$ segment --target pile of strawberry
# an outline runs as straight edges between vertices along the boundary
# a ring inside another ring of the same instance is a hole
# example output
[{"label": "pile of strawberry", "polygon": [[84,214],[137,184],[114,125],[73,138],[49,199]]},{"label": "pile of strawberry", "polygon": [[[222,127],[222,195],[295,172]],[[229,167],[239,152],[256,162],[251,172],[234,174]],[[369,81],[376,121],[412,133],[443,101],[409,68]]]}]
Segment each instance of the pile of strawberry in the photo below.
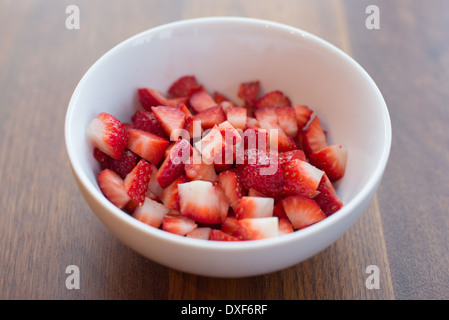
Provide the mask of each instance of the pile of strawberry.
[{"label": "pile of strawberry", "polygon": [[195,76],[187,75],[174,81],[165,94],[150,88],[141,88],[137,91],[141,106],[130,119],[130,123],[122,123],[111,114],[101,113],[88,125],[87,134],[94,146],[93,155],[102,168],[98,176],[98,184],[105,197],[115,205],[143,223],[181,236],[220,241],[235,241],[263,239],[293,232],[319,222],[340,209],[343,205],[332,184],[342,178],[345,172],[348,151],[340,144],[328,144],[326,133],[317,117],[307,106],[293,104],[283,92],[276,90],[262,95],[259,80],[241,83],[238,90],[239,105],[219,92],[210,93],[197,80]]}]

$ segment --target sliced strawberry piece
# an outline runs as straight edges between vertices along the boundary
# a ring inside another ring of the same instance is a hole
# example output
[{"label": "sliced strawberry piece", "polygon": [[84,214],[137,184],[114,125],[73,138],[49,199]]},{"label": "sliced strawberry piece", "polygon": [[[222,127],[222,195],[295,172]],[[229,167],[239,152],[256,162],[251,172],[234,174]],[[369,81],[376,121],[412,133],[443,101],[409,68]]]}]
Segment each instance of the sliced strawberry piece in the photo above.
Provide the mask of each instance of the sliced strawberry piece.
[{"label": "sliced strawberry piece", "polygon": [[174,182],[167,187],[163,189],[162,188],[160,199],[164,205],[173,210],[180,211],[180,203],[179,198],[178,185],[184,183],[188,182],[189,180],[186,176],[182,175],[182,176],[178,177]]},{"label": "sliced strawberry piece", "polygon": [[143,108],[151,112],[151,107],[160,106],[167,106],[174,107],[180,103],[186,103],[188,99],[187,97],[173,98],[169,98],[165,97],[162,93],[154,89],[150,88],[139,88],[138,91],[139,100]]},{"label": "sliced strawberry piece", "polygon": [[187,120],[187,118],[192,116],[192,114],[190,110],[185,103],[181,103],[179,104],[174,107],[181,111],[185,114],[186,118]]},{"label": "sliced strawberry piece", "polygon": [[153,169],[150,164],[143,159],[141,159],[131,172],[128,174],[124,180],[125,189],[127,193],[138,205],[142,205],[145,199],[145,193],[147,192],[151,174]]},{"label": "sliced strawberry piece", "polygon": [[246,108],[240,107],[234,106],[236,107],[231,107],[226,110],[226,118],[229,122],[235,129],[239,129],[244,130],[246,126],[247,122],[247,112]]},{"label": "sliced strawberry piece", "polygon": [[119,175],[113,171],[109,169],[103,169],[99,174],[97,178],[98,183],[101,191],[108,200],[120,209],[123,209],[131,199],[127,192],[125,188],[123,179]]},{"label": "sliced strawberry piece", "polygon": [[186,234],[186,237],[192,238],[205,240],[209,240],[212,229],[213,228],[207,227],[198,227],[191,231]]},{"label": "sliced strawberry piece", "polygon": [[124,126],[117,118],[110,114],[102,112],[88,124],[86,131],[88,137],[94,146],[114,159],[120,159],[122,156],[128,142],[128,137],[127,132]]},{"label": "sliced strawberry piece", "polygon": [[252,188],[250,188],[247,195],[250,197],[265,197],[267,196],[258,191]]},{"label": "sliced strawberry piece", "polygon": [[212,229],[210,233],[210,235],[209,240],[214,241],[239,241],[239,239],[238,238],[224,232],[220,230],[216,229]]},{"label": "sliced strawberry piece", "polygon": [[282,204],[282,200],[275,202],[275,204],[273,210],[273,216],[277,216],[279,218],[288,218],[286,214]]},{"label": "sliced strawberry piece", "polygon": [[164,216],[169,213],[170,209],[162,204],[156,201],[146,197],[143,204],[135,209],[132,216],[138,220],[144,223],[153,227],[158,228],[161,226],[162,222]]},{"label": "sliced strawberry piece", "polygon": [[162,137],[168,139],[169,137],[163,128],[161,124],[152,111],[144,110],[137,110],[131,119],[133,124],[132,125],[133,128],[145,131]]},{"label": "sliced strawberry piece", "polygon": [[194,220],[188,218],[184,216],[177,214],[169,213],[164,216],[162,223],[162,230],[179,235],[184,236],[192,231],[198,227]]},{"label": "sliced strawberry piece", "polygon": [[103,169],[110,169],[117,173],[123,180],[128,173],[132,171],[136,164],[137,164],[138,156],[131,151],[126,149],[125,150],[121,159],[116,160],[107,155],[97,148],[94,148],[94,156],[100,164]]},{"label": "sliced strawberry piece", "polygon": [[288,234],[294,232],[294,229],[292,224],[288,218],[279,218],[279,234],[281,235]]},{"label": "sliced strawberry piece", "polygon": [[175,130],[183,129],[184,127],[186,115],[180,110],[174,107],[159,106],[157,107],[152,107],[151,109],[154,114],[160,123],[162,127],[168,136],[171,137]]},{"label": "sliced strawberry piece", "polygon": [[184,168],[185,164],[192,154],[192,148],[189,142],[184,139],[179,139],[171,148],[169,154],[165,158],[162,164],[157,171],[156,178],[162,188],[166,188],[177,178],[185,173]]},{"label": "sliced strawberry piece", "polygon": [[237,221],[239,220],[234,216],[230,216],[228,215],[223,222],[221,226],[220,230],[232,236],[237,229],[238,227]]},{"label": "sliced strawberry piece", "polygon": [[213,163],[206,163],[202,160],[201,155],[197,149],[193,149],[193,154],[190,160],[186,163],[184,167],[186,176],[191,180],[200,180],[214,182],[218,180],[217,174]]},{"label": "sliced strawberry piece", "polygon": [[276,110],[277,108],[274,106],[265,106],[267,107],[260,108],[254,111],[254,115],[258,122],[261,128],[270,129],[278,126],[278,116]]},{"label": "sliced strawberry piece", "polygon": [[295,137],[296,136],[298,132],[298,128],[295,111],[292,107],[276,107],[276,112],[279,126],[280,126],[287,136],[291,137]]},{"label": "sliced strawberry piece", "polygon": [[199,223],[210,224],[222,223],[227,214],[226,205],[223,209],[223,195],[220,195],[217,188],[210,182],[206,181],[198,180],[184,183],[178,185],[179,198],[180,202],[180,210],[182,215],[192,219]]},{"label": "sliced strawberry piece", "polygon": [[273,216],[274,200],[273,198],[263,197],[257,197],[243,196],[239,201],[237,208],[235,212],[237,219],[256,218],[271,217]]},{"label": "sliced strawberry piece", "polygon": [[316,201],[326,216],[329,216],[336,212],[343,207],[343,202],[338,196],[334,187],[330,181],[326,174],[324,174],[317,189],[318,193],[312,200]]},{"label": "sliced strawberry piece", "polygon": [[196,114],[197,113],[198,113],[218,105],[218,104],[208,92],[203,88],[199,90],[198,90],[191,95],[189,101],[190,106]]},{"label": "sliced strawberry piece", "polygon": [[310,120],[313,113],[313,111],[308,107],[304,105],[295,105],[293,106],[295,113],[295,115],[297,123],[298,130],[302,130],[307,124]]},{"label": "sliced strawberry piece", "polygon": [[110,168],[110,163],[112,159],[111,157],[96,147],[94,147],[93,155],[94,157],[100,165],[101,169],[106,169]]},{"label": "sliced strawberry piece", "polygon": [[219,173],[217,178],[231,207],[236,210],[240,199],[244,193],[243,186],[240,181],[236,173],[230,170],[227,170]]},{"label": "sliced strawberry piece", "polygon": [[337,181],[343,177],[345,173],[348,152],[343,146],[336,144],[324,148],[310,155],[309,160],[311,164],[324,171],[327,175],[331,182]]},{"label": "sliced strawberry piece", "polygon": [[259,95],[260,89],[260,82],[256,80],[257,81],[252,81],[241,83],[238,90],[238,97],[243,100],[245,105],[249,106],[253,105],[256,101]]},{"label": "sliced strawberry piece", "polygon": [[302,132],[301,143],[303,149],[306,155],[307,156],[324,148],[327,147],[327,140],[325,132],[320,122],[319,118],[316,115]]},{"label": "sliced strawberry piece", "polygon": [[260,151],[251,154],[248,158],[248,164],[243,166],[240,174],[240,178],[243,186],[247,191],[252,188],[269,197],[277,198],[281,195],[284,184],[284,172],[277,160],[277,156],[268,152]]},{"label": "sliced strawberry piece", "polygon": [[326,218],[325,214],[322,211],[319,206],[314,200],[307,197],[299,196],[289,196],[282,200],[283,207],[294,229],[297,230],[302,229],[318,222]]},{"label": "sliced strawberry piece", "polygon": [[157,176],[158,168],[152,163],[150,163],[151,168],[152,166],[152,171],[150,175],[150,180],[148,185],[148,189],[146,195],[148,197],[152,199],[159,198],[161,197],[162,192],[162,188],[157,180]]},{"label": "sliced strawberry piece", "polygon": [[284,188],[284,194],[289,195],[300,195],[310,197],[310,198],[316,195],[316,192],[319,184],[324,173],[324,171],[318,169],[307,162],[296,159],[295,160],[291,160],[288,164],[284,166],[284,179],[285,183]]},{"label": "sliced strawberry piece", "polygon": [[292,160],[297,159],[304,161],[306,161],[306,157],[303,151],[301,150],[293,150],[291,151],[283,152],[279,154],[279,156],[278,160],[281,166],[285,166],[287,164]]},{"label": "sliced strawberry piece", "polygon": [[[270,146],[273,150],[276,149],[276,139],[277,141],[277,151],[280,152],[284,152],[297,150],[298,148],[295,141],[292,137],[287,136],[283,131],[278,129],[277,131],[270,130],[269,132]],[[274,138],[276,134],[277,138]]]},{"label": "sliced strawberry piece", "polygon": [[221,92],[216,91],[213,93],[213,97],[217,104],[220,104],[224,103],[229,106],[233,105],[233,106],[237,105],[235,103],[231,101],[228,97],[221,93]]},{"label": "sliced strawberry piece", "polygon": [[250,128],[260,128],[260,126],[257,119],[255,117],[251,116],[247,116],[246,121],[246,125],[245,129]]},{"label": "sliced strawberry piece", "polygon": [[222,158],[223,154],[226,150],[226,145],[223,138],[222,133],[218,129],[214,127],[199,141],[195,143],[195,147],[201,155],[204,162],[208,164],[217,163],[223,163]]},{"label": "sliced strawberry piece", "polygon": [[201,125],[201,121],[195,121],[195,118],[192,116],[188,117],[186,117],[184,128],[188,133],[190,138],[194,141],[198,141],[197,140],[202,138],[204,131]]},{"label": "sliced strawberry piece", "polygon": [[191,96],[189,95],[200,87],[200,86],[195,76],[191,75],[186,75],[181,77],[171,84],[171,85],[168,90],[168,94],[174,97],[184,97]]},{"label": "sliced strawberry piece", "polygon": [[274,106],[275,107],[288,107],[292,105],[290,99],[282,92],[278,90],[274,91],[272,91],[267,93],[262,97],[255,102],[254,105],[254,109],[260,109],[266,107]]},{"label": "sliced strawberry piece", "polygon": [[226,114],[224,112],[221,106],[220,105],[216,105],[209,108],[194,115],[194,121],[200,121],[201,125],[204,130],[210,129],[219,124],[227,120]]},{"label": "sliced strawberry piece", "polygon": [[279,225],[277,217],[266,217],[264,218],[255,218],[241,219],[237,221],[238,227],[236,231],[232,234],[240,240],[256,240],[269,238],[279,236]]},{"label": "sliced strawberry piece", "polygon": [[136,129],[128,129],[128,149],[130,150],[142,158],[158,166],[164,155],[165,151],[168,145],[169,145],[169,141],[157,135],[144,131]]}]

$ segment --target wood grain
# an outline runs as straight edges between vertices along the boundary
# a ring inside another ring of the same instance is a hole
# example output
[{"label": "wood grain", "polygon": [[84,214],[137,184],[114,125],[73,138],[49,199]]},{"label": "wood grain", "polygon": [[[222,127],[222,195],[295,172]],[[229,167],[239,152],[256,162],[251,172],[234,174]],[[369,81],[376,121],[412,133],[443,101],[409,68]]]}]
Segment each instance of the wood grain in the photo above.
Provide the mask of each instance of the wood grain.
[{"label": "wood grain", "polygon": [[[70,1],[22,1],[0,0],[0,29],[4,30],[0,44],[0,178],[2,182],[0,200],[0,299],[165,299],[344,300],[441,299],[449,299],[449,268],[448,231],[449,183],[446,174],[449,157],[448,122],[449,74],[448,1],[432,0],[432,6],[421,1],[299,0],[223,0],[217,1],[195,0],[134,0],[131,5],[122,1],[88,0]],[[376,195],[363,215],[337,242],[307,261],[275,273],[240,279],[221,279],[196,276],[175,271],[145,259],[122,244],[105,229],[88,208],[77,188],[69,166],[64,143],[64,121],[67,104],[76,85],[90,65],[109,49],[130,36],[157,25],[182,19],[219,15],[255,17],[285,23],[311,32],[334,44],[355,58],[370,74],[379,86],[389,106],[393,127],[393,148],[387,171]],[[65,27],[66,7],[72,4],[78,5],[81,13],[80,30],[69,30]],[[365,27],[366,7],[374,4],[380,8],[380,30],[369,30]],[[79,290],[67,290],[65,268],[76,264],[80,268],[81,281]],[[369,290],[365,285],[369,265],[379,266],[381,288]]]}]

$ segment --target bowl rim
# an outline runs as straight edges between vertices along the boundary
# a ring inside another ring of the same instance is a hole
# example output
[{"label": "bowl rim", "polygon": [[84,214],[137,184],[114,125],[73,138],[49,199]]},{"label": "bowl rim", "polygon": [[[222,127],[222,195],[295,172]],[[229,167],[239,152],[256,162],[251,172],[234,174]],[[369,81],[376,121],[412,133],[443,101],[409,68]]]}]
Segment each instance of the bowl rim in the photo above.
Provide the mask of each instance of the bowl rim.
[{"label": "bowl rim", "polygon": [[[186,19],[159,25],[140,32],[122,41],[110,49],[96,60],[89,68],[78,83],[69,102],[65,119],[64,133],[66,149],[73,174],[75,175],[89,193],[99,201],[103,207],[121,221],[134,229],[162,239],[169,242],[186,247],[210,250],[231,251],[274,247],[308,238],[329,228],[348,217],[354,209],[364,201],[377,187],[385,171],[390,153],[392,138],[391,121],[388,109],[382,94],[374,81],[366,71],[349,55],[334,45],[315,35],[301,29],[282,23],[256,18],[226,16],[217,16],[213,17],[206,17]],[[72,119],[78,97],[87,80],[101,62],[119,48],[133,43],[138,39],[168,28],[177,28],[185,26],[200,25],[210,23],[238,23],[267,28],[273,28],[280,32],[293,33],[299,34],[308,41],[313,42],[326,49],[332,51],[351,65],[368,81],[382,103],[384,127],[382,153],[380,159],[368,180],[352,200],[347,203],[336,213],[319,222],[304,229],[280,236],[261,240],[232,242],[210,241],[199,239],[182,237],[144,224],[118,208],[106,199],[102,193],[91,183],[82,169],[76,154],[74,153],[72,140],[70,134]]]}]

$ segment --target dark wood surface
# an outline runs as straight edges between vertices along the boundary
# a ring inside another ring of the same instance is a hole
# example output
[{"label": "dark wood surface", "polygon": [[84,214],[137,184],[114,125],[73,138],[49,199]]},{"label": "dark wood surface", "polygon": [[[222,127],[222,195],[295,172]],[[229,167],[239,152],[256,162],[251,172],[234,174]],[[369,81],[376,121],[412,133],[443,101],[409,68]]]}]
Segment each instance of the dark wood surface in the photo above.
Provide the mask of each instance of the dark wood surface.
[{"label": "dark wood surface", "polygon": [[[449,162],[449,15],[449,2],[445,0],[422,1],[418,0],[326,0],[320,1],[208,0],[58,1],[24,1],[0,0],[0,132],[0,299],[351,299],[360,300],[449,299],[449,180],[447,175]],[[303,263],[275,273],[241,279],[219,279],[195,276],[172,270],[141,257],[114,238],[90,211],[77,188],[70,169],[64,142],[64,121],[67,106],[74,88],[85,72],[100,56],[116,44],[137,33],[160,24],[188,18],[225,15],[255,17],[285,23],[311,32],[338,46],[353,57],[369,72],[383,93],[391,114],[393,135],[391,156],[383,181],[367,210],[351,229],[333,245]],[[80,29],[66,29],[66,7],[75,4],[80,8]],[[65,286],[68,265],[77,265],[80,271],[80,288],[71,290]],[[369,4],[379,7],[380,29],[369,30],[365,24]],[[379,266],[380,289],[368,289],[365,282],[369,275],[365,269],[371,265]]]}]

